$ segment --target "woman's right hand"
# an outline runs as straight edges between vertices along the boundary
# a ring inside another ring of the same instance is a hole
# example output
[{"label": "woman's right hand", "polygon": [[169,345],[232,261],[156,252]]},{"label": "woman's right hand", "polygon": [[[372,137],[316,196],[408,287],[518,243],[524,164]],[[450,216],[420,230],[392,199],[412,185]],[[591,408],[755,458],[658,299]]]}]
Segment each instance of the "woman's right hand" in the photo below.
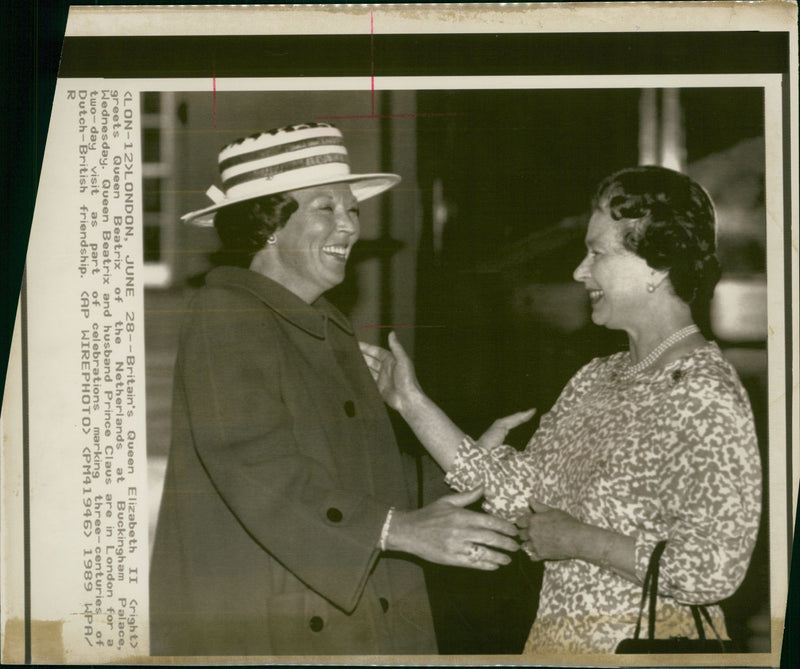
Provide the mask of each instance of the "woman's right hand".
[{"label": "woman's right hand", "polygon": [[492,424],[481,436],[476,443],[479,447],[488,450],[493,449],[503,444],[506,437],[511,430],[528,421],[535,415],[537,409],[533,408],[528,410],[512,414],[495,420]]},{"label": "woman's right hand", "polygon": [[420,441],[445,472],[449,471],[453,466],[458,446],[465,434],[450,419],[422,390],[417,380],[412,361],[398,342],[395,334],[390,332],[389,339],[390,350],[360,342],[361,351],[367,365],[385,402],[400,413]]},{"label": "woman's right hand", "polygon": [[395,333],[391,332],[388,339],[390,350],[362,342],[359,343],[363,357],[377,385],[382,398],[389,406],[402,413],[415,395],[422,395],[422,390],[417,380],[413,363],[403,348],[397,340]]}]

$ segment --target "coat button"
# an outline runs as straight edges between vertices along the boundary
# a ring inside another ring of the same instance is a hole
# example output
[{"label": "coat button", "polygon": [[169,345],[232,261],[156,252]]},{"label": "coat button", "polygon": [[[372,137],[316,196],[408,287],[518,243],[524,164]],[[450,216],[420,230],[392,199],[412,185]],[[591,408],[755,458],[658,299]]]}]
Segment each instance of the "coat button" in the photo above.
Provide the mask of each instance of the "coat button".
[{"label": "coat button", "polygon": [[326,514],[329,521],[336,523],[340,522],[342,520],[343,516],[342,512],[338,508],[332,507],[327,510]]},{"label": "coat button", "polygon": [[324,625],[322,618],[318,616],[313,616],[309,622],[309,626],[311,630],[315,632],[319,632],[323,629]]},{"label": "coat button", "polygon": [[387,599],[383,597],[379,597],[379,602],[384,613],[388,611],[389,607],[389,603]]},{"label": "coat button", "polygon": [[354,417],[356,412],[355,405],[353,401],[348,400],[344,404],[344,411],[348,417]]}]

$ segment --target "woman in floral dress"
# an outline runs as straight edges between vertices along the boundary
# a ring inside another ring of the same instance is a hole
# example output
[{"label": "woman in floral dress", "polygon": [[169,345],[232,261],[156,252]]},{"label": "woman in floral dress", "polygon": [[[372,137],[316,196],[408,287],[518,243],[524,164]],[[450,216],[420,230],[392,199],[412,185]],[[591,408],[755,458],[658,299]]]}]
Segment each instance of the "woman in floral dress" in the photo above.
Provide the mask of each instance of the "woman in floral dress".
[{"label": "woman in floral dress", "polygon": [[[407,355],[391,334],[389,351],[362,343],[362,350],[386,402],[399,411],[447,474],[446,480],[459,491],[483,487],[486,511],[517,523],[525,551],[534,559],[546,562],[538,613],[525,648],[526,653],[613,653],[619,641],[632,635],[638,613],[641,585],[653,547],[662,539],[668,542],[661,560],[656,636],[698,636],[688,604],[707,604],[717,633],[727,637],[721,609],[715,603],[732,595],[744,578],[756,538],[761,508],[760,462],[750,404],[739,378],[716,344],[704,339],[692,315],[707,307],[721,271],[716,256],[715,213],[707,193],[687,176],[659,167],[636,167],[616,172],[601,183],[594,198],[586,239],[587,254],[573,275],[587,287],[594,323],[628,332],[629,351],[593,360],[574,375],[522,453],[502,443],[509,430],[532,417],[532,410],[497,420],[477,442],[464,434],[421,390]],[[479,543],[454,544],[451,549],[480,561],[484,549]]]}]

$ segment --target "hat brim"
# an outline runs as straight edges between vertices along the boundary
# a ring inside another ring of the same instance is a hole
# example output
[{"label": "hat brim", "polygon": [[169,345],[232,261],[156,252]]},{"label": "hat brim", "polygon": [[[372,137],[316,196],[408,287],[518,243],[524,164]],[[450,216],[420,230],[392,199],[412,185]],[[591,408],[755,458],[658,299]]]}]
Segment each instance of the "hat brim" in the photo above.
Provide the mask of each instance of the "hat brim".
[{"label": "hat brim", "polygon": [[300,182],[293,184],[291,188],[283,187],[273,190],[266,188],[257,193],[249,194],[236,198],[226,198],[208,207],[185,214],[180,217],[183,222],[202,227],[209,227],[213,225],[213,214],[224,207],[262,197],[318,186],[340,183],[349,183],[354,196],[359,202],[375,196],[391,188],[401,181],[401,177],[395,174],[385,173],[372,173],[370,174],[350,174],[323,180],[312,179],[307,183]]}]

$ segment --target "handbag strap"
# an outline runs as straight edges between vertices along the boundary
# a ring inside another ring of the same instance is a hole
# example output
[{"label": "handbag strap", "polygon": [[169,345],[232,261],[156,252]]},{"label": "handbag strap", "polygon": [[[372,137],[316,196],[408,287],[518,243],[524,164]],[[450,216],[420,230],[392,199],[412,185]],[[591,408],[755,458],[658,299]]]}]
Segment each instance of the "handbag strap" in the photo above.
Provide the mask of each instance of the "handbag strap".
[{"label": "handbag strap", "polygon": [[659,566],[660,558],[666,546],[666,540],[661,540],[655,547],[651,555],[645,575],[639,609],[639,613],[634,634],[634,639],[639,639],[641,629],[641,625],[645,604],[649,601],[648,637],[652,640],[655,636],[655,607]]},{"label": "handbag strap", "polygon": [[[701,614],[700,612],[701,606],[697,605],[691,605],[690,608],[695,624],[698,631],[699,639],[705,640],[705,634],[701,618]],[[709,620],[708,613],[705,607],[702,607],[703,612]]]},{"label": "handbag strap", "polygon": [[[666,539],[657,543],[651,555],[645,576],[634,638],[639,640],[642,618],[646,601],[648,604],[648,640],[655,640],[656,609],[660,560],[666,546]],[[724,647],[724,644],[715,626],[707,609],[704,605],[689,605],[700,640],[706,640],[701,614],[713,631],[717,641]]]},{"label": "handbag strap", "polygon": [[[725,645],[718,631],[717,630],[705,605],[694,605],[693,608],[696,608],[702,615],[714,633],[716,639],[724,649]],[[701,639],[705,638],[704,634],[702,631],[702,622],[698,623],[696,622]]]}]

